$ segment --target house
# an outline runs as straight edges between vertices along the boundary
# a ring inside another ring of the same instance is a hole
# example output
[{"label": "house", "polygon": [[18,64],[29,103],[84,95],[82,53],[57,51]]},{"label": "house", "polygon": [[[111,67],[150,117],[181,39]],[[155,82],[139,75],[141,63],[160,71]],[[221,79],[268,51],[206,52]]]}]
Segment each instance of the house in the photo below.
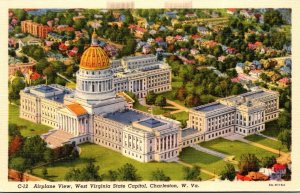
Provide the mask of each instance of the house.
[{"label": "house", "polygon": [[236,180],[239,181],[252,181],[252,179],[250,177],[241,175],[238,171],[236,174]]},{"label": "house", "polygon": [[254,69],[256,70],[251,70],[249,73],[250,76],[257,79],[259,78],[262,72],[263,71],[259,70]]},{"label": "house", "polygon": [[253,63],[250,65],[254,68],[252,69],[261,69],[262,67],[262,65],[259,61],[255,60],[251,62]]},{"label": "house", "polygon": [[175,38],[176,41],[182,41],[183,39],[184,38],[180,35],[176,35]]},{"label": "house", "polygon": [[175,11],[171,11],[173,12],[167,12],[164,14],[167,18],[171,18],[172,19],[177,17],[177,12]]},{"label": "house", "polygon": [[142,48],[143,55],[144,54],[149,54],[151,51],[151,46],[149,44],[145,44]]},{"label": "house", "polygon": [[236,50],[235,48],[227,47],[226,52],[228,54],[233,54],[237,51]]},{"label": "house", "polygon": [[280,73],[283,75],[290,75],[291,73],[291,68],[286,66],[284,66],[280,68]]},{"label": "house", "polygon": [[291,67],[292,63],[292,62],[291,58],[287,58],[286,60],[285,58],[284,64],[285,66],[290,67]]},{"label": "house", "polygon": [[67,50],[69,46],[68,46],[64,43],[60,43],[59,48],[60,51],[66,51]]},{"label": "house", "polygon": [[155,40],[152,38],[148,38],[147,43],[150,44],[150,45],[155,43]]},{"label": "house", "polygon": [[222,62],[227,58],[223,55],[222,55],[218,57],[218,61]]},{"label": "house", "polygon": [[78,20],[85,19],[85,16],[81,15],[77,16],[74,16],[73,19],[74,21]]},{"label": "house", "polygon": [[260,172],[249,172],[247,176],[250,178],[251,178],[252,181],[265,181],[269,180],[269,177]]},{"label": "house", "polygon": [[77,57],[78,55],[78,48],[77,47],[73,47],[73,49],[72,50],[68,50],[67,53],[68,56],[71,57]]},{"label": "house", "polygon": [[172,36],[167,36],[166,38],[166,42],[169,44],[171,44],[175,42],[175,38]]},{"label": "house", "polygon": [[188,13],[184,16],[187,18],[194,18],[198,16],[194,13]]},{"label": "house", "polygon": [[243,63],[237,63],[235,68],[238,74],[239,73],[243,73],[245,68],[245,64]]},{"label": "house", "polygon": [[237,9],[235,8],[228,8],[227,11],[227,13],[232,15],[236,13]]},{"label": "house", "polygon": [[210,32],[206,27],[202,26],[199,26],[198,25],[197,30],[200,34],[205,35],[209,34]]},{"label": "house", "polygon": [[194,40],[198,40],[202,37],[200,35],[196,34],[195,35],[191,35],[191,38]]},{"label": "house", "polygon": [[291,84],[291,82],[289,78],[285,77],[281,79],[277,82],[279,86],[284,88],[285,87],[286,87]]},{"label": "house", "polygon": [[167,28],[163,26],[159,26],[161,27],[157,30],[162,31],[163,31],[163,32],[167,30]]},{"label": "house", "polygon": [[191,54],[194,55],[198,54],[199,52],[199,50],[195,48],[192,48],[190,51]]},{"label": "house", "polygon": [[158,32],[157,31],[153,29],[149,31],[149,34],[154,35]]},{"label": "house", "polygon": [[277,163],[273,165],[272,170],[282,176],[286,174],[286,166],[278,163]]}]

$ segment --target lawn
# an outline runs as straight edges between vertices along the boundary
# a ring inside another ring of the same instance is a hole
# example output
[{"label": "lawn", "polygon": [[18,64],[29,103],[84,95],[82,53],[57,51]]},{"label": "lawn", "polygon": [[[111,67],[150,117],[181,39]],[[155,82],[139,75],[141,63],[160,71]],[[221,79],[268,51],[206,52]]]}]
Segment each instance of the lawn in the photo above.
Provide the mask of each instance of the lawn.
[{"label": "lawn", "polygon": [[171,115],[175,117],[174,118],[178,121],[187,121],[189,116],[188,112],[183,111],[178,113],[173,114]]},{"label": "lawn", "polygon": [[43,134],[44,133],[48,132],[48,131],[53,128],[40,124],[37,124],[26,120],[19,117],[19,106],[14,105],[10,104],[9,107],[9,123],[17,124],[19,126],[21,134],[26,137]]},{"label": "lawn", "polygon": [[134,104],[133,108],[141,111],[148,112],[149,112],[147,107],[145,106],[144,106],[137,101],[134,103]]},{"label": "lawn", "polygon": [[191,164],[196,165],[211,172],[215,172],[216,174],[220,174],[220,173],[225,166],[226,164],[226,162],[222,159],[218,157],[202,152],[196,150],[190,147],[186,148],[184,148],[180,155],[180,159],[184,162]]},{"label": "lawn", "polygon": [[286,146],[281,144],[281,142],[279,141],[277,141],[270,139],[257,135],[253,134],[255,135],[250,135],[244,138],[246,139],[250,141],[251,141],[267,146],[272,148],[275,149],[279,150],[279,147],[281,151],[288,152],[288,150]]},{"label": "lawn", "polygon": [[[79,168],[83,168],[87,162],[88,158],[94,158],[96,161],[96,165],[100,166],[99,174],[106,174],[107,174],[109,170],[116,170],[124,165],[124,164],[129,163],[133,164],[137,168],[137,172],[142,178],[142,180],[151,180],[152,172],[158,168],[163,170],[165,174],[171,178],[171,180],[183,180],[183,166],[177,163],[160,163],[156,162],[146,163],[142,163],[126,157],[117,152],[95,144],[88,143],[80,145],[81,151],[80,158],[74,161],[56,163],[52,166],[47,167],[48,173],[50,177],[48,180],[55,181],[63,181],[65,175],[70,169],[74,167]],[[33,170],[34,174],[41,176],[42,172],[42,167]],[[203,180],[209,179],[209,175],[203,174],[201,176]],[[103,180],[109,180],[105,175]]]},{"label": "lawn", "polygon": [[231,141],[223,138],[220,138],[200,143],[201,146],[220,152],[229,155],[233,155],[235,156],[235,160],[239,160],[241,155],[244,154],[251,153],[249,154],[254,154],[259,158],[260,158],[268,156],[276,156],[277,158],[277,154],[275,154],[260,148],[243,142],[237,141]]},{"label": "lawn", "polygon": [[280,132],[280,128],[279,130],[277,120],[273,120],[275,121],[267,122],[265,125],[266,128],[265,129],[262,133],[262,134],[272,137],[277,138]]}]

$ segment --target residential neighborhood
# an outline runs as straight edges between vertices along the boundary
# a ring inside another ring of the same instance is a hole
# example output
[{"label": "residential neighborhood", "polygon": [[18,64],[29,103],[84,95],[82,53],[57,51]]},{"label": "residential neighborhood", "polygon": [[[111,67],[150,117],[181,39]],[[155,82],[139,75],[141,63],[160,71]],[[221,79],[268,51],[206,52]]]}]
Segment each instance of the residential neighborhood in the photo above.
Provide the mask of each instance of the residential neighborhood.
[{"label": "residential neighborhood", "polygon": [[[38,9],[9,9],[8,61],[9,115],[9,178],[16,181],[26,181],[32,179],[43,179],[47,181],[218,181],[224,180],[237,181],[290,181],[292,172],[291,155],[291,112],[292,107],[291,88],[292,84],[291,9],[247,9],[225,8],[221,9]],[[88,173],[93,167],[94,177]]]}]

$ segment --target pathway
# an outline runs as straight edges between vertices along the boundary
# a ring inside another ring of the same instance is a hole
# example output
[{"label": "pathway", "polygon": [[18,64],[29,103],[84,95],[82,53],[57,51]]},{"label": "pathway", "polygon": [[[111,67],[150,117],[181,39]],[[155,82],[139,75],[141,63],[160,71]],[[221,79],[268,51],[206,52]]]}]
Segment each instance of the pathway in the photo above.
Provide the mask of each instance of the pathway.
[{"label": "pathway", "polygon": [[[260,148],[268,151],[278,155],[279,154],[279,150],[271,148],[267,146],[257,143],[247,140],[243,138],[242,138],[238,139],[238,140],[249,144]],[[291,155],[290,153],[286,153],[282,151],[280,151],[280,155],[277,159],[277,162],[281,164],[286,164],[291,162]]]},{"label": "pathway", "polygon": [[226,155],[222,153],[206,148],[201,146],[197,144],[193,144],[189,146],[191,146],[191,147],[199,151],[215,156],[223,159],[229,155]]},{"label": "pathway", "polygon": [[63,75],[57,72],[56,74],[60,77],[71,83],[75,84],[75,82],[74,82]]},{"label": "pathway", "polygon": [[214,156],[218,157],[222,159],[226,162],[233,163],[231,164],[236,164],[237,166],[238,162],[239,161],[234,160],[234,157],[236,156],[228,155],[206,148],[201,146],[197,144],[193,144],[189,146],[197,150]]},{"label": "pathway", "polygon": [[170,114],[174,114],[179,113],[184,111],[182,110],[173,110],[175,111],[171,111]]},{"label": "pathway", "polygon": [[189,109],[181,105],[180,105],[177,103],[168,99],[167,100],[166,99],[167,103],[174,106],[180,110],[188,112],[189,110]]},{"label": "pathway", "polygon": [[280,141],[279,140],[273,137],[268,136],[261,133],[257,133],[255,134],[269,139],[276,141]]},{"label": "pathway", "polygon": [[[213,176],[214,179],[218,179],[220,177],[214,173],[202,168],[200,168],[200,171],[207,174],[211,176]],[[193,167],[193,165],[179,160],[177,161],[176,162],[187,167],[191,167],[189,168]]]}]

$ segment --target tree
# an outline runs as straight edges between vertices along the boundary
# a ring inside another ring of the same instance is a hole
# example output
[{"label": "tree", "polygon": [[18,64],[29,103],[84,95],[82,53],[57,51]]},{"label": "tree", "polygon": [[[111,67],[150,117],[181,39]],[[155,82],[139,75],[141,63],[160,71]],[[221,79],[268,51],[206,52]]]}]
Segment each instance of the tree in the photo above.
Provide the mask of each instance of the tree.
[{"label": "tree", "polygon": [[235,178],[236,173],[235,170],[234,166],[231,164],[226,164],[225,168],[221,171],[221,180],[223,180],[227,179],[231,181],[233,181]]},{"label": "tree", "polygon": [[262,167],[266,168],[270,168],[275,164],[277,163],[276,158],[275,156],[269,156],[271,157],[266,157],[262,158],[261,163]]},{"label": "tree", "polygon": [[160,95],[157,97],[156,96],[155,105],[156,105],[161,107],[166,106],[167,102],[166,104],[166,98],[164,96]]},{"label": "tree", "polygon": [[185,100],[185,105],[188,107],[192,107],[200,105],[200,97],[197,96],[193,94],[188,96],[187,96]]},{"label": "tree", "polygon": [[126,164],[122,166],[122,167],[118,169],[118,179],[121,181],[138,181],[142,178],[141,177],[137,175],[137,170],[132,164],[126,163]]},{"label": "tree", "polygon": [[10,137],[17,136],[17,135],[21,136],[20,130],[19,130],[17,125],[12,123],[9,123],[9,135]]},{"label": "tree", "polygon": [[275,25],[279,25],[283,24],[283,20],[281,15],[279,11],[278,10],[270,9],[266,11],[264,15],[264,23],[269,25],[271,26]]},{"label": "tree", "polygon": [[99,166],[95,166],[93,162],[94,162],[94,159],[89,159],[87,164],[86,165],[82,170],[74,168],[73,168],[68,172],[66,173],[65,178],[66,181],[102,181],[103,177],[98,174]]},{"label": "tree", "polygon": [[152,180],[155,181],[170,181],[170,177],[166,176],[162,170],[158,169],[157,170],[152,172]]},{"label": "tree", "polygon": [[9,147],[9,156],[12,156],[18,153],[22,146],[23,142],[23,138],[21,136],[17,135],[11,140]]},{"label": "tree", "polygon": [[113,170],[109,170],[108,172],[108,176],[110,181],[116,181],[118,178],[118,172]]},{"label": "tree", "polygon": [[20,97],[19,93],[20,93],[21,90],[25,88],[25,82],[22,77],[17,77],[15,78],[14,78],[12,82],[9,86],[9,98],[10,100],[15,99],[19,99]]},{"label": "tree", "polygon": [[291,148],[291,141],[292,143],[291,139],[292,141],[291,136],[291,131],[287,129],[282,129],[284,130],[280,132],[278,136],[278,140],[281,141],[282,144],[287,146],[287,149],[290,150]]},{"label": "tree", "polygon": [[249,171],[250,172],[253,171],[257,172],[259,169],[259,161],[257,157],[253,154],[242,154],[240,158],[240,160],[238,166],[241,174],[243,175],[247,175]]},{"label": "tree", "polygon": [[184,179],[190,181],[201,181],[200,172],[200,167],[196,166],[191,167],[193,168],[188,167],[184,167]]},{"label": "tree", "polygon": [[155,95],[154,91],[151,91],[147,94],[146,99],[146,103],[149,105],[153,105],[154,104],[156,99],[156,95]]},{"label": "tree", "polygon": [[68,181],[81,181],[81,171],[78,169],[73,168],[70,170],[65,175],[65,180]]},{"label": "tree", "polygon": [[21,154],[22,152],[22,157],[23,157],[28,160],[31,165],[33,165],[38,162],[44,160],[44,153],[47,148],[45,142],[40,136],[36,135],[36,136],[28,138],[26,138],[26,139],[23,146],[22,147]]},{"label": "tree", "polygon": [[186,90],[184,86],[180,87],[177,91],[177,96],[176,94],[177,99],[181,100],[181,101],[185,100],[187,94]]},{"label": "tree", "polygon": [[54,161],[54,157],[55,159],[54,154],[54,153],[53,149],[49,149],[51,148],[47,149],[44,153],[44,160],[49,163],[52,164]]},{"label": "tree", "polygon": [[43,167],[42,172],[44,178],[47,177],[48,173],[48,171],[46,167]]},{"label": "tree", "polygon": [[18,176],[20,181],[23,181],[23,175],[26,170],[27,168],[28,170],[28,165],[26,159],[25,159],[21,157],[14,157],[16,158],[12,158],[9,163],[9,167],[14,169],[18,171],[19,172]]},{"label": "tree", "polygon": [[102,177],[100,176],[98,172],[99,168],[99,166],[95,166],[93,162],[95,161],[92,159],[90,159],[87,164],[85,168],[82,169],[81,174],[82,175],[81,179],[85,181],[102,181]]}]

